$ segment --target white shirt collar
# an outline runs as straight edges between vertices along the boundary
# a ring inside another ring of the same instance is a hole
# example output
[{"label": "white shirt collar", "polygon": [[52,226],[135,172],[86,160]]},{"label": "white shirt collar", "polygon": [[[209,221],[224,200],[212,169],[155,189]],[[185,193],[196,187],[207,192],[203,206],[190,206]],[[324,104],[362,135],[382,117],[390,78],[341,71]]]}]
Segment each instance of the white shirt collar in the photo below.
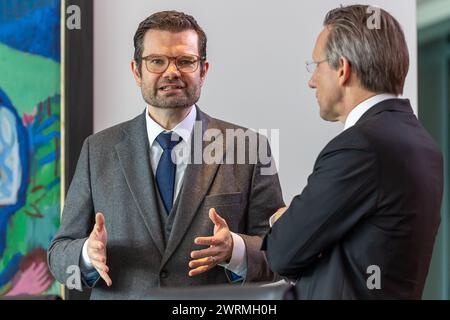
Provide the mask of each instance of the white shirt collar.
[{"label": "white shirt collar", "polygon": [[344,131],[355,125],[357,121],[361,118],[362,115],[374,106],[379,103],[386,100],[392,99],[396,99],[397,97],[396,95],[390,94],[380,94],[372,97],[364,101],[358,105],[349,113],[345,122]]},{"label": "white shirt collar", "polygon": [[[178,123],[176,127],[170,131],[174,132],[183,139],[183,142],[189,143],[191,135],[197,116],[197,110],[195,104],[185,119]],[[146,112],[146,124],[148,137],[150,145],[151,146],[161,132],[169,132],[169,131],[160,126],[157,122],[152,119],[149,114],[149,108],[147,105]]]}]

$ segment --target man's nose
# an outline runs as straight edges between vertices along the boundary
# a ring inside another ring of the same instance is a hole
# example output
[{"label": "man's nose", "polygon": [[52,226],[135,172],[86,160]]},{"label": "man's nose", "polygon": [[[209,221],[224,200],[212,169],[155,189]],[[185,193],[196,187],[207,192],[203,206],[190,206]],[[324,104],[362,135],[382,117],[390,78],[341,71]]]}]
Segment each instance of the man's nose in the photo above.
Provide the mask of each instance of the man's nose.
[{"label": "man's nose", "polygon": [[179,77],[180,75],[180,73],[176,65],[176,64],[175,60],[171,60],[168,67],[164,73],[164,76],[167,77],[171,78],[174,77]]}]

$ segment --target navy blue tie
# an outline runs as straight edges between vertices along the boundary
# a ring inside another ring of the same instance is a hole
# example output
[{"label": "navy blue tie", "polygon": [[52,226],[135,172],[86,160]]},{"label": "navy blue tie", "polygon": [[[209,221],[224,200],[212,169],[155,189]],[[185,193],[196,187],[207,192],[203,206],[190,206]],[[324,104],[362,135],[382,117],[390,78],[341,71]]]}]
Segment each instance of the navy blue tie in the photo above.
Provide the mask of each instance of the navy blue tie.
[{"label": "navy blue tie", "polygon": [[174,189],[176,172],[176,164],[172,160],[171,154],[174,147],[182,140],[179,136],[176,141],[172,141],[172,132],[167,133],[163,132],[155,139],[159,143],[163,150],[163,153],[159,161],[156,173],[156,180],[160,195],[167,213],[169,214],[173,206]]}]

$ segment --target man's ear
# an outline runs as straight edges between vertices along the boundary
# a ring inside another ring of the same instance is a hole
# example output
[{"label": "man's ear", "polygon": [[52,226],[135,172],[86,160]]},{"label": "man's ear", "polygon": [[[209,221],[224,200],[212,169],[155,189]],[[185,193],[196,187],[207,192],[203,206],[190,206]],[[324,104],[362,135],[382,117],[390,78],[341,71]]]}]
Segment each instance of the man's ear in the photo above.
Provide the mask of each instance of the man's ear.
[{"label": "man's ear", "polygon": [[208,72],[209,68],[209,63],[206,59],[203,64],[203,66],[201,65],[200,75],[201,79],[201,85],[202,87],[206,79],[206,76]]},{"label": "man's ear", "polygon": [[141,76],[141,72],[139,68],[138,63],[134,60],[132,60],[131,63],[131,70],[136,82],[136,83],[140,88],[141,86],[142,80]]},{"label": "man's ear", "polygon": [[341,57],[339,61],[338,75],[339,79],[339,83],[342,87],[343,86],[347,84],[351,76],[352,70],[351,64],[347,58],[343,57]]}]

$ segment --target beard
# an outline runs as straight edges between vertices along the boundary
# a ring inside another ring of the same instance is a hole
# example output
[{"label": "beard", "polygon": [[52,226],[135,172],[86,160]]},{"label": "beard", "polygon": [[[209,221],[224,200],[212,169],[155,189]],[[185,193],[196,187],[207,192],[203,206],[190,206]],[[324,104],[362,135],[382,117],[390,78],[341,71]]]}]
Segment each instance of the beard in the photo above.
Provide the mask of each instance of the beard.
[{"label": "beard", "polygon": [[[188,108],[197,103],[200,97],[201,89],[200,83],[192,83],[188,85],[184,83],[181,79],[169,81],[165,81],[160,84],[151,84],[142,79],[141,91],[143,98],[147,104],[156,108],[167,109],[175,109]],[[165,85],[176,85],[182,87],[177,93],[167,93],[158,89]]]}]

